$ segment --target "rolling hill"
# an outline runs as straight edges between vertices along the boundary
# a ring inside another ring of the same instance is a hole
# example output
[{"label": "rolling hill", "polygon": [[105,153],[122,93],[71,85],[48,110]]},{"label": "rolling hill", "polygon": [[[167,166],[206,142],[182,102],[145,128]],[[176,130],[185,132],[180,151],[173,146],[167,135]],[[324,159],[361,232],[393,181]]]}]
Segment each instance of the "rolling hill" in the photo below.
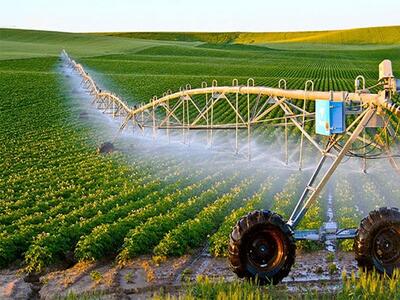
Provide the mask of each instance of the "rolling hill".
[{"label": "rolling hill", "polygon": [[[177,42],[163,41],[154,41],[142,39],[141,40],[128,38],[117,38],[110,36],[102,36],[80,33],[73,33],[49,31],[32,30],[14,29],[0,28],[0,59],[26,58],[35,57],[58,56],[61,50],[65,48],[75,55],[82,56],[86,56],[101,55],[113,53],[132,52],[154,46],[159,45],[172,45]],[[180,42],[180,44],[194,44]]]},{"label": "rolling hill", "polygon": [[306,43],[329,44],[347,44],[351,45],[358,44],[400,44],[400,26],[389,26],[387,27],[378,27],[362,28],[343,30],[319,31],[289,32],[223,32],[215,33],[193,32],[120,32],[96,33],[96,35],[111,36],[141,39],[182,41],[199,41],[209,43],[227,43],[250,44],[285,43]]}]

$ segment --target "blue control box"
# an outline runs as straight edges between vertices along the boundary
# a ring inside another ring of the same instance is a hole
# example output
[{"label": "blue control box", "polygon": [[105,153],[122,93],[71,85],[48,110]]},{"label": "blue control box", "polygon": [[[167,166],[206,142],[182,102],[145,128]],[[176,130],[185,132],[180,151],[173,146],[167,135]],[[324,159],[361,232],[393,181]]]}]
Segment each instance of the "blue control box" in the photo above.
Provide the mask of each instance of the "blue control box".
[{"label": "blue control box", "polygon": [[316,100],[315,109],[315,115],[316,133],[322,135],[329,136],[333,134],[337,134],[344,133],[346,129],[345,126],[345,107],[344,102],[339,102],[324,100]]}]

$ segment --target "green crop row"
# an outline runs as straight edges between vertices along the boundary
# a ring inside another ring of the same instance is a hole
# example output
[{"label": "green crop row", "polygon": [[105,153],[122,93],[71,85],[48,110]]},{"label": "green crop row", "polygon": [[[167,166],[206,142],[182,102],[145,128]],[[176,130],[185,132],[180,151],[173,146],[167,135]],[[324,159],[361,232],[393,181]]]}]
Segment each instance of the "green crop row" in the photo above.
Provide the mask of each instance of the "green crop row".
[{"label": "green crop row", "polygon": [[232,191],[226,194],[206,207],[193,219],[189,219],[168,233],[159,243],[154,249],[154,254],[157,256],[182,255],[189,249],[201,246],[208,234],[219,227],[225,216],[228,212],[241,206],[243,202],[243,199],[251,187],[251,179],[244,181],[239,185],[232,189]]}]

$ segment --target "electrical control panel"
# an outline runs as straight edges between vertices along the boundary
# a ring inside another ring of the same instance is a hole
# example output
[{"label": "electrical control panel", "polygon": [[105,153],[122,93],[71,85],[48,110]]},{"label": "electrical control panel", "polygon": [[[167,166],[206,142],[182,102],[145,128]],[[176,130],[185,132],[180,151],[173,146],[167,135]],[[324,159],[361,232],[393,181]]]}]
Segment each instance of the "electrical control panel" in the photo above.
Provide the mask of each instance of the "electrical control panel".
[{"label": "electrical control panel", "polygon": [[316,133],[322,135],[329,136],[333,134],[337,134],[344,133],[346,129],[345,124],[345,107],[344,102],[331,101],[327,100],[316,100],[315,113],[315,123]]}]

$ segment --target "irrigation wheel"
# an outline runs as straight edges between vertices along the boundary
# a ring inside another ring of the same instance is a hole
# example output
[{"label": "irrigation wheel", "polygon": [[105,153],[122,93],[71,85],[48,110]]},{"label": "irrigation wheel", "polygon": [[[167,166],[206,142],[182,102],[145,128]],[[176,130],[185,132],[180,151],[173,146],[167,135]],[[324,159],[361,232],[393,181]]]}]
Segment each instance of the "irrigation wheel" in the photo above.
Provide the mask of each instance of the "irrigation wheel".
[{"label": "irrigation wheel", "polygon": [[369,270],[375,268],[378,272],[387,274],[391,276],[396,268],[400,268],[400,211],[396,208],[388,208],[384,207],[370,212],[368,216],[362,220],[355,239],[354,249],[355,251],[355,257],[358,263],[359,267]]},{"label": "irrigation wheel", "polygon": [[229,251],[229,259],[231,267],[236,274],[241,278],[245,277],[256,281],[260,284],[266,284],[271,283],[276,284],[280,282],[283,278],[287,276],[295,260],[295,255],[296,247],[293,232],[280,215],[266,210],[254,211],[240,219],[234,227],[230,236]]}]

